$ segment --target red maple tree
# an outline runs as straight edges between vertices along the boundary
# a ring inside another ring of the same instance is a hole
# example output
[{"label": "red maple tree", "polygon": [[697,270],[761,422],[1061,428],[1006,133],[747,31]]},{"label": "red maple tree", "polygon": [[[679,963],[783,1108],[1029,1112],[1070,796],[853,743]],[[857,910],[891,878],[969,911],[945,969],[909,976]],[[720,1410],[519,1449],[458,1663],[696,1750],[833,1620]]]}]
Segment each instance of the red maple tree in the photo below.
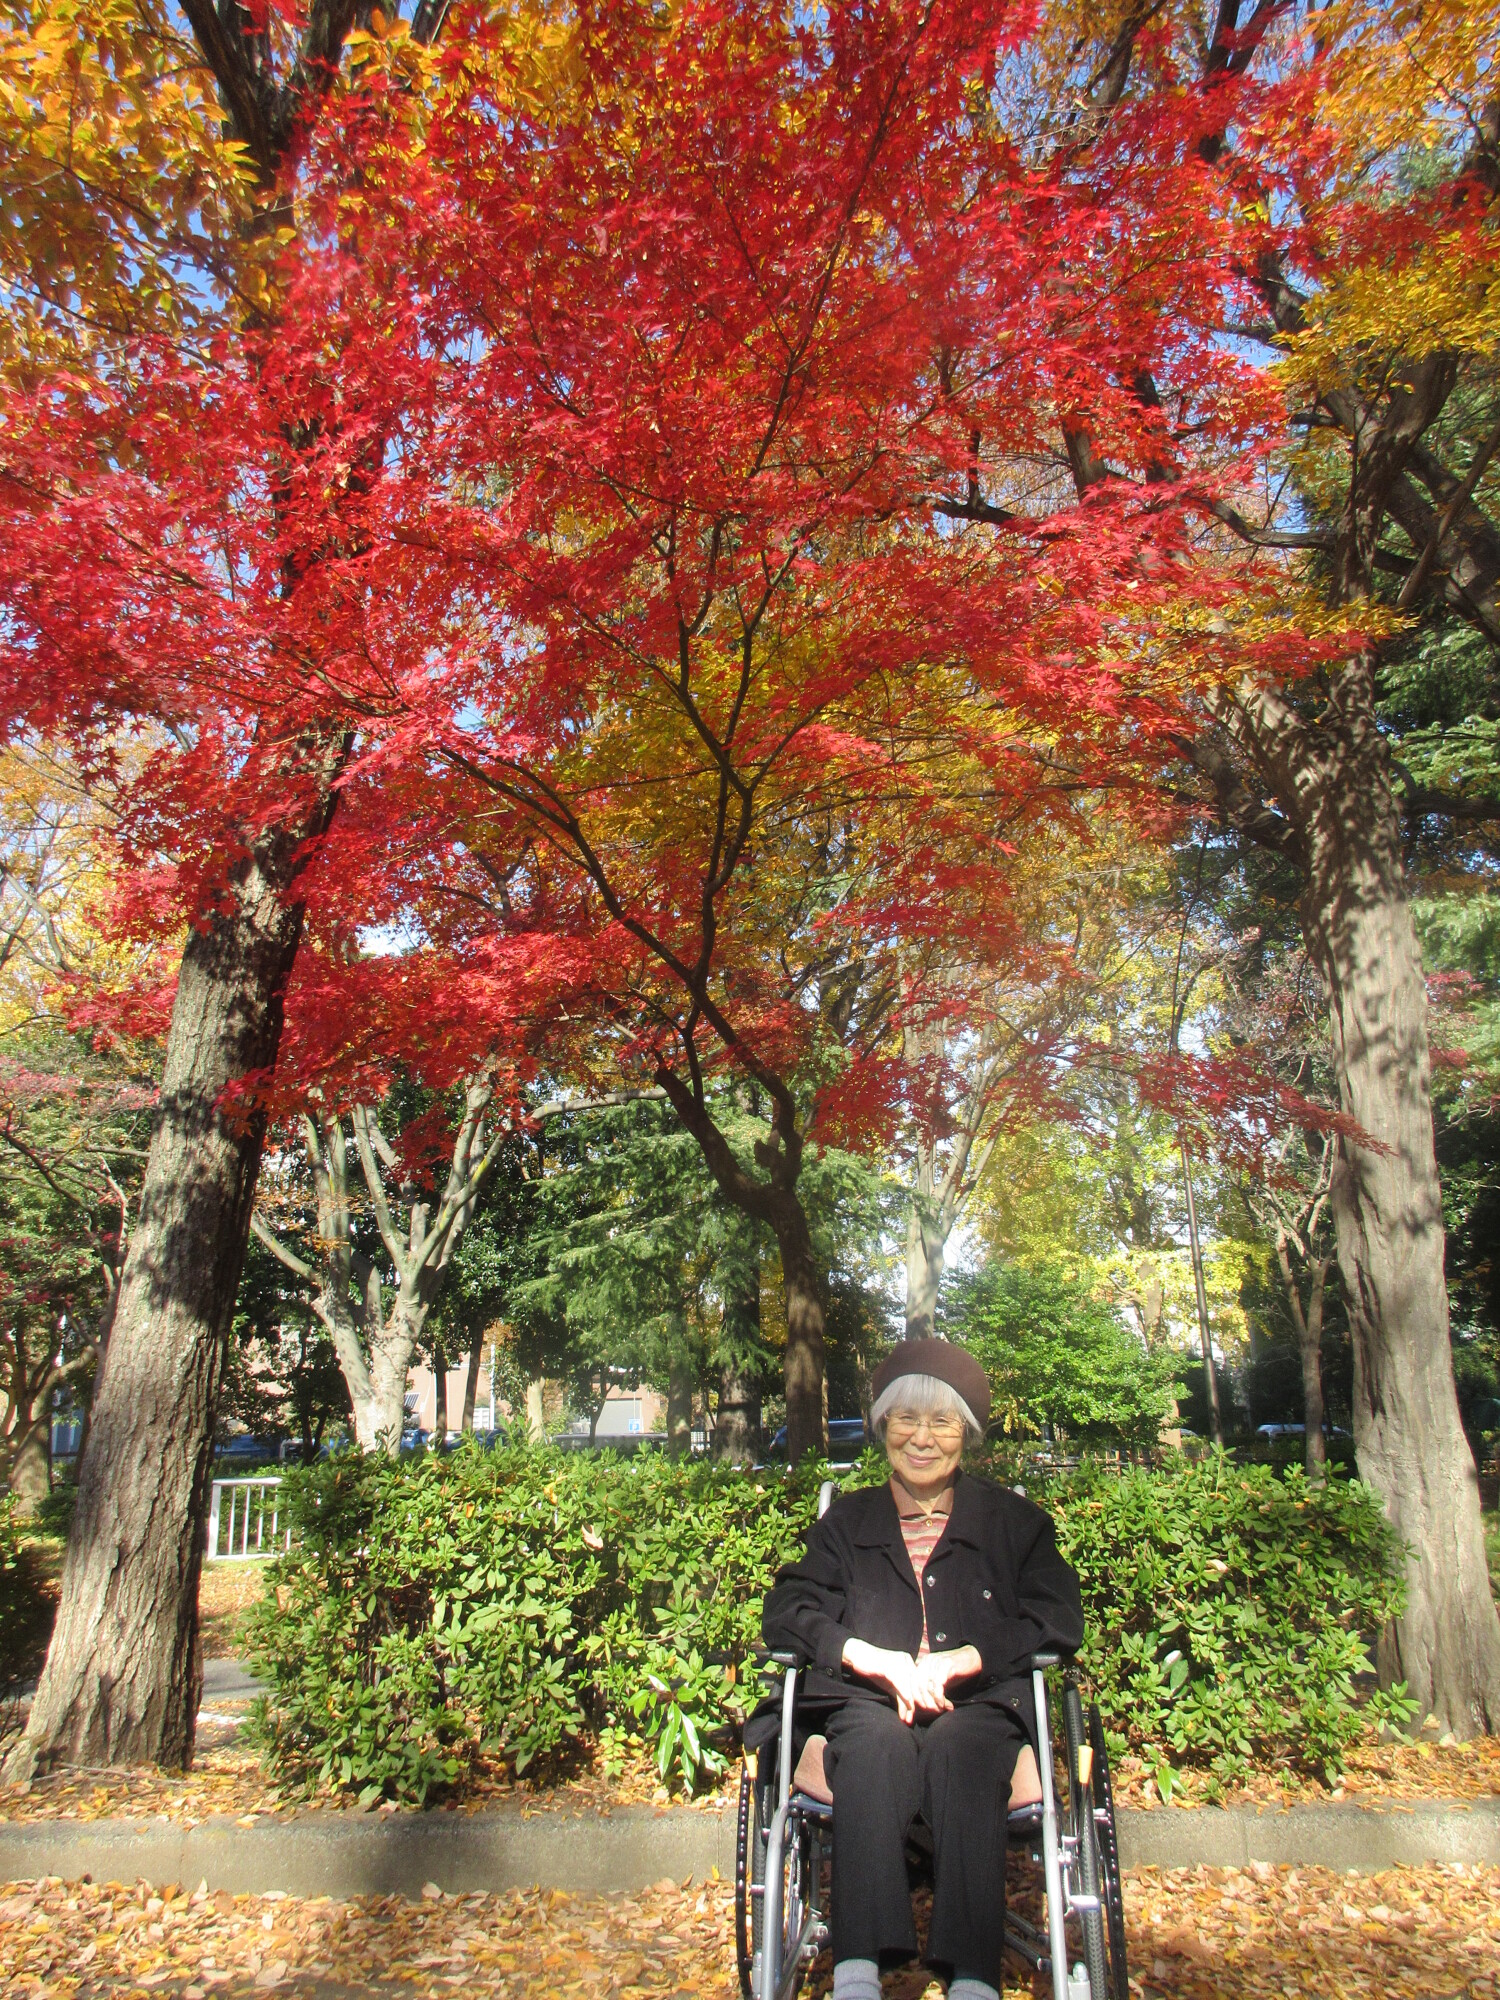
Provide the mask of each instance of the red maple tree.
[{"label": "red maple tree", "polygon": [[[362,310],[373,327],[406,322],[416,357],[404,422],[405,477],[383,483],[372,538],[370,645],[354,672],[363,754],[328,854],[329,895],[343,879],[342,844],[368,815],[365,862],[455,978],[497,938],[587,940],[595,954],[591,1060],[663,1088],[730,1199],[775,1232],[787,1289],[786,1398],[793,1456],[821,1444],[823,1282],[796,1182],[822,1107],[889,1073],[902,1013],[932,1000],[899,964],[902,942],[1005,932],[1008,876],[1028,822],[1103,784],[1123,796],[1153,773],[1182,718],[1144,671],[1170,630],[1179,681],[1216,672],[1233,644],[1208,617],[1227,581],[1190,557],[1194,522],[1268,436],[1269,392],[1215,336],[1237,223],[1223,178],[1202,171],[1202,95],[1172,82],[1088,148],[1028,155],[998,115],[1005,65],[1022,61],[1032,8],[892,3],[792,21],[772,7],[684,7],[669,22],[617,7],[577,23],[577,89],[564,107],[519,93],[506,46],[479,29],[441,60],[447,86],[393,180],[372,175],[359,192]],[[1069,457],[1088,448],[1073,411],[1115,409],[1144,466],[1172,427],[1176,477],[1074,494]],[[736,1075],[768,1120],[752,1159],[736,1155],[710,1108],[714,1073]],[[1172,356],[1172,410],[1144,410],[1130,383]]]}]

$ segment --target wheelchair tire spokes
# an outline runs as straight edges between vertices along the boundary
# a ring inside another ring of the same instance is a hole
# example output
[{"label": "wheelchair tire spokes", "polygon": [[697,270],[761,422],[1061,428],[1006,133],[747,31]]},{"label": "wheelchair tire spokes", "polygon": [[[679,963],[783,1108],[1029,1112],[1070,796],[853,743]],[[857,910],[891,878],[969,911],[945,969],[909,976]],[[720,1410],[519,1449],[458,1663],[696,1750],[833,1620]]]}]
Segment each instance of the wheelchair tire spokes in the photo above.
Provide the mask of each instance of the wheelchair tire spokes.
[{"label": "wheelchair tire spokes", "polygon": [[1085,1750],[1092,1766],[1092,1746],[1088,1744],[1081,1696],[1075,1679],[1069,1674],[1063,1686],[1063,1710],[1068,1780],[1070,1829],[1074,1850],[1077,1890],[1069,1899],[1080,1919],[1090,2000],[1112,2000],[1108,1972],[1098,1838],[1095,1822],[1091,1767],[1086,1773]]},{"label": "wheelchair tire spokes", "polygon": [[1101,1715],[1096,1701],[1088,1709],[1089,1742],[1093,1750],[1092,1786],[1094,1817],[1098,1839],[1109,1954],[1110,2000],[1129,2000],[1129,1988],[1122,1886],[1113,1795]]},{"label": "wheelchair tire spokes", "polygon": [[758,1783],[742,1761],[736,1835],[735,1898],[735,1938],[738,1973],[742,2000],[754,2000],[753,1964],[760,1947],[760,1912],[764,1842]]},{"label": "wheelchair tire spokes", "polygon": [[752,1977],[753,2000],[792,2000],[803,1980],[809,1961],[824,1934],[818,1895],[822,1842],[811,1820],[791,1802],[772,1815],[764,1851],[763,1896],[761,1903],[761,1943]]}]

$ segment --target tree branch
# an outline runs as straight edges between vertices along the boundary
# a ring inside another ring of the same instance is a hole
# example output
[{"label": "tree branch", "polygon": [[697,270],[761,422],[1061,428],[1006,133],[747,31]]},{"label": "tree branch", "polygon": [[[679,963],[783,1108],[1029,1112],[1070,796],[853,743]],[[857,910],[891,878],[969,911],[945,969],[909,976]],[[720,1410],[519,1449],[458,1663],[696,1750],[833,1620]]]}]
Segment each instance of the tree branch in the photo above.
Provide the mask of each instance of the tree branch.
[{"label": "tree branch", "polygon": [[285,1245],[271,1229],[258,1210],[252,1211],[251,1228],[254,1235],[286,1268],[305,1281],[312,1282],[315,1274],[312,1266],[300,1258]]}]

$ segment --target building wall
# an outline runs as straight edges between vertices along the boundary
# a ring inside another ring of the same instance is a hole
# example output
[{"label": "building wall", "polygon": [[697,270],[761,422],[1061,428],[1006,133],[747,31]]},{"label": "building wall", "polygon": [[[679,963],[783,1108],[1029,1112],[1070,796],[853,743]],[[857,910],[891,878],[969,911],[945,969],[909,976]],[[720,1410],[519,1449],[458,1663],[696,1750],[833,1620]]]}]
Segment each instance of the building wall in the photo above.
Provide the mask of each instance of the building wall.
[{"label": "building wall", "polygon": [[[600,1416],[597,1435],[604,1438],[665,1433],[667,1404],[661,1393],[644,1386],[637,1390],[611,1388]],[[436,1381],[432,1369],[425,1362],[409,1370],[406,1397],[406,1422],[431,1433],[436,1423]],[[461,1420],[467,1373],[467,1357],[462,1363],[447,1370],[448,1428],[456,1434]],[[482,1355],[475,1410],[475,1428],[481,1430],[491,1428],[489,1353]],[[504,1398],[496,1396],[493,1422],[502,1427],[511,1423],[511,1410]],[[546,1405],[550,1416],[561,1400],[561,1390],[549,1382]],[[575,1433],[587,1435],[587,1421],[576,1421],[570,1428]]]},{"label": "building wall", "polygon": [[[431,1367],[424,1363],[409,1370],[406,1395],[406,1421],[430,1432],[434,1429],[436,1420],[436,1378]],[[449,1430],[456,1433],[461,1422],[467,1377],[467,1360],[466,1356],[461,1363],[447,1369],[447,1417]],[[489,1429],[491,1422],[489,1366],[487,1353],[482,1357],[475,1406],[475,1429]],[[504,1422],[504,1406],[502,1398],[496,1405],[496,1420]]]}]

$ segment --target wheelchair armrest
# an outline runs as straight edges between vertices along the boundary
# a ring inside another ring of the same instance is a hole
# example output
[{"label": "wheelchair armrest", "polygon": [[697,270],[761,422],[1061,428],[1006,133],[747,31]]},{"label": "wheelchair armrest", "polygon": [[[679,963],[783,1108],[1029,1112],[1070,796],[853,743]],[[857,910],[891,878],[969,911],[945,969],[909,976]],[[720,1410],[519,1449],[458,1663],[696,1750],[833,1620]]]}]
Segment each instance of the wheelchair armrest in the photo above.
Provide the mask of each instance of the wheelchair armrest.
[{"label": "wheelchair armrest", "polygon": [[752,1650],[752,1660],[756,1666],[774,1665],[786,1671],[792,1671],[803,1668],[804,1662],[799,1654],[784,1650],[770,1650],[762,1646],[758,1646]]},{"label": "wheelchair armrest", "polygon": [[1074,1655],[1070,1652],[1059,1649],[1049,1649],[1033,1653],[1030,1657],[1029,1670],[1034,1671],[1055,1667],[1071,1661]]}]

